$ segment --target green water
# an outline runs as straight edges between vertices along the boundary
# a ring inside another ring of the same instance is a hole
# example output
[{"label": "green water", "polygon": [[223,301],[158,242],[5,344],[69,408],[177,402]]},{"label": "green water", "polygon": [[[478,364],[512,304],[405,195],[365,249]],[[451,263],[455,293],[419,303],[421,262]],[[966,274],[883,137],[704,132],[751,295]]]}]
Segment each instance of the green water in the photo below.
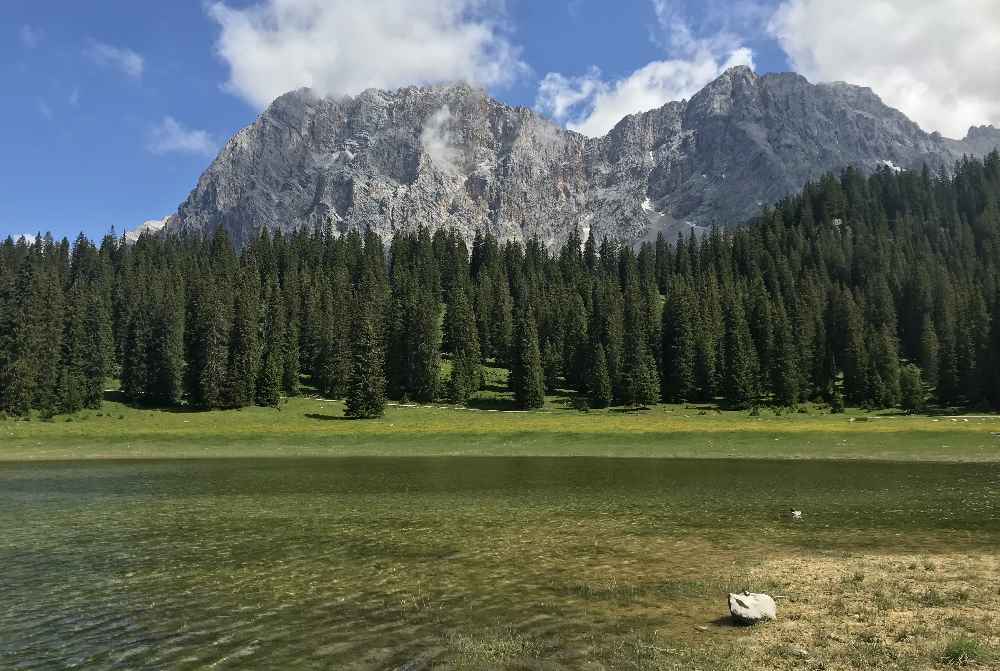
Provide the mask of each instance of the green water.
[{"label": "green water", "polygon": [[[641,668],[624,642],[648,633],[671,637],[722,615],[720,594],[769,556],[1000,548],[1000,465],[511,458],[373,458],[0,464],[0,669],[135,669],[268,668],[294,669],[579,668],[589,659],[613,668]],[[802,524],[783,520],[780,512],[794,506],[806,512]]]}]

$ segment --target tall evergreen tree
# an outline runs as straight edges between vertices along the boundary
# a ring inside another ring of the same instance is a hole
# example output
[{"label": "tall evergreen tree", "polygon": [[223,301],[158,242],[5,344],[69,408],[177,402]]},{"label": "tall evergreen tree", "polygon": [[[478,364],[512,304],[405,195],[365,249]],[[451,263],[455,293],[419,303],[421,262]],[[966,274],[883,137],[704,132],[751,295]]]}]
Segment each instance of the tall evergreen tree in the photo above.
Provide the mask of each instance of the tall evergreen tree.
[{"label": "tall evergreen tree", "polygon": [[482,381],[481,358],[475,320],[465,286],[460,283],[453,287],[447,307],[445,325],[452,352],[452,368],[448,388],[448,396],[453,403],[463,404],[480,389]]},{"label": "tall evergreen tree", "polygon": [[358,299],[356,303],[357,311],[352,330],[353,356],[345,412],[345,416],[357,419],[377,418],[383,416],[386,404],[385,389],[386,385],[385,370],[384,338],[381,325],[382,319],[375,294],[378,290],[375,281],[369,278],[359,291]]},{"label": "tall evergreen tree", "polygon": [[516,406],[521,409],[535,409],[544,406],[544,375],[539,347],[537,329],[532,309],[527,306],[519,308],[512,350],[512,363],[510,375],[510,386],[513,393]]},{"label": "tall evergreen tree", "polygon": [[280,289],[275,282],[270,288],[265,318],[263,352],[257,383],[255,400],[257,405],[268,407],[278,407],[283,386],[286,338],[284,321],[286,313]]},{"label": "tall evergreen tree", "polygon": [[741,299],[735,297],[728,303],[725,315],[725,345],[724,349],[726,369],[725,388],[727,399],[737,407],[746,408],[756,401],[758,390],[757,384],[758,374],[758,366],[750,332]]},{"label": "tall evergreen tree", "polygon": [[593,365],[588,386],[588,397],[590,406],[598,409],[608,407],[612,399],[612,388],[603,346],[600,342],[596,342],[593,347]]},{"label": "tall evergreen tree", "polygon": [[683,402],[696,399],[697,393],[697,374],[698,335],[697,314],[693,301],[693,297],[683,280],[672,281],[667,297],[662,318],[662,364],[663,396],[665,400],[672,402]]}]

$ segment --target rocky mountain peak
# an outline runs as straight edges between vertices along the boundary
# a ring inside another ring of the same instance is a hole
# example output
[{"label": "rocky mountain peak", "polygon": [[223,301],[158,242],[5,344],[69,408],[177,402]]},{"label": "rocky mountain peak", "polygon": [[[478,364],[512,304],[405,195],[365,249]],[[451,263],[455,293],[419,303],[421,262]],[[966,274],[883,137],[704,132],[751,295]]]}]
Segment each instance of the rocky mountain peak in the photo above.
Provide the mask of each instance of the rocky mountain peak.
[{"label": "rocky mountain peak", "polygon": [[964,154],[983,154],[1000,144],[1000,131],[991,127],[974,128],[962,142],[928,134],[868,89],[841,83],[814,85],[795,73],[758,75],[746,66],[731,67],[690,99],[626,117],[603,138],[588,138],[566,130],[532,110],[505,105],[477,87],[462,83],[391,90],[369,89],[355,96],[323,97],[303,88],[278,97],[258,119],[228,142],[165,230],[205,232],[224,225],[239,245],[265,228],[287,230],[317,226],[375,231],[386,239],[399,229],[454,227],[471,239],[477,230],[488,230],[501,239],[537,238],[557,244],[573,230],[634,243],[664,233],[670,240],[694,227],[738,224],[776,200],[829,171],[852,165],[871,171],[887,163],[904,168],[949,165]]}]

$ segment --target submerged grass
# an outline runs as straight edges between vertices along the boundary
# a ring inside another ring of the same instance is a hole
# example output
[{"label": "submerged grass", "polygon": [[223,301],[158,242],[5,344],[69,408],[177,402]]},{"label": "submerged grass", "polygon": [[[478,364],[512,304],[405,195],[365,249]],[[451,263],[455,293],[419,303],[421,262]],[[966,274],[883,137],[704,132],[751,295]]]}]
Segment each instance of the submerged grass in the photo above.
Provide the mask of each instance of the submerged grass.
[{"label": "submerged grass", "polygon": [[[0,610],[0,668],[160,668],[515,669],[865,669],[947,669],[943,651],[956,639],[977,641],[976,664],[985,667],[998,644],[1000,536],[996,465],[535,458],[223,459],[0,464],[0,560],[5,607]],[[750,629],[729,626],[725,594],[744,590],[764,591],[778,598],[778,621]],[[789,499],[805,511],[801,523],[781,517]]]}]

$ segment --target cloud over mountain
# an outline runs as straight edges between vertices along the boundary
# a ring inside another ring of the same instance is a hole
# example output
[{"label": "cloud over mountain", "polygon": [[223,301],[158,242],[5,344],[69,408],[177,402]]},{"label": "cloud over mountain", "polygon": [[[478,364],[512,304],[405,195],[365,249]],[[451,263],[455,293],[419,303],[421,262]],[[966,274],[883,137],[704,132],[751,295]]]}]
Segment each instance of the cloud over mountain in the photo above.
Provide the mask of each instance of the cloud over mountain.
[{"label": "cloud over mountain", "polygon": [[[651,62],[620,79],[607,80],[595,65],[585,75],[573,76],[550,72],[540,82],[535,107],[571,128],[591,137],[598,137],[608,132],[614,124],[627,115],[657,108],[670,101],[688,98],[727,69],[739,65],[754,66],[753,52],[743,45],[743,38],[735,32],[716,25],[714,21],[703,20],[701,24],[693,24],[675,4],[666,0],[652,0],[658,24],[651,34],[653,41],[664,49],[667,58]],[[708,13],[705,18],[715,18],[715,13]]]},{"label": "cloud over mountain", "polygon": [[490,86],[509,82],[525,69],[517,48],[506,38],[503,0],[304,0],[264,0],[248,7],[237,8],[218,1],[207,9],[222,30],[215,48],[231,70],[227,88],[261,109],[285,91],[308,86],[321,95],[355,94],[370,87],[384,88],[462,80]]},{"label": "cloud over mountain", "polygon": [[787,0],[780,5],[770,24],[770,31],[787,54],[794,70],[814,80],[840,80],[871,87],[889,104],[905,112],[927,130],[937,130],[950,137],[963,137],[971,124],[1000,123],[1000,61],[994,56],[1000,52],[1000,4],[994,0],[939,0],[935,2],[915,2],[911,0],[844,0],[834,3],[823,0]]}]

